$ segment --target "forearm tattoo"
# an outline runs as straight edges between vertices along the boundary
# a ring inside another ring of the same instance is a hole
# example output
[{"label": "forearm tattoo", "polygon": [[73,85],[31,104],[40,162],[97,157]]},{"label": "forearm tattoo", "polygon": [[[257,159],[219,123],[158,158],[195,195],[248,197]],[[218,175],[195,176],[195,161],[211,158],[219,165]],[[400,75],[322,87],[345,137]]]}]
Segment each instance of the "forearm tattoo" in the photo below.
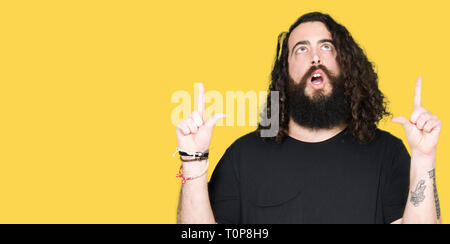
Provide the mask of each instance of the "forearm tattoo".
[{"label": "forearm tattoo", "polygon": [[434,195],[436,211],[437,219],[440,219],[440,207],[438,195],[436,184],[435,175],[435,169],[432,170],[428,172],[430,179],[434,180],[433,181],[433,185]]},{"label": "forearm tattoo", "polygon": [[410,201],[413,205],[414,207],[418,207],[419,205],[425,198],[424,192],[426,188],[424,180],[420,180],[417,185],[414,191],[411,192],[411,196]]},{"label": "forearm tattoo", "polygon": [[[414,205],[412,206],[417,207],[421,204],[420,203],[424,201],[425,197],[424,193],[426,188],[425,182],[424,180],[420,180],[417,185],[414,191],[411,191],[411,195],[410,202]],[[428,172],[429,179],[430,178],[433,182],[433,187],[435,203],[437,220],[438,219],[440,219],[440,207],[435,177],[435,169],[434,169]]]}]

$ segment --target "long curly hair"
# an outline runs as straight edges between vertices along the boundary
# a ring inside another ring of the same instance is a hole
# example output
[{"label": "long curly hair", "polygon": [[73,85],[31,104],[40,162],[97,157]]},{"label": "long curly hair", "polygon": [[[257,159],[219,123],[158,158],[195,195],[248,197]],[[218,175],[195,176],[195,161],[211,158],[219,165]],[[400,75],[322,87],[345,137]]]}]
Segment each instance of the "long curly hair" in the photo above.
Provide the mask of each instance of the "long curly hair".
[{"label": "long curly hair", "polygon": [[[279,91],[279,131],[275,137],[269,137],[269,139],[273,139],[278,143],[282,142],[288,135],[289,114],[287,102],[287,91],[289,83],[288,62],[288,40],[292,31],[301,23],[318,21],[323,23],[331,34],[337,53],[337,62],[340,68],[344,84],[346,101],[350,107],[351,114],[345,122],[348,130],[359,144],[369,143],[374,138],[378,122],[385,116],[391,115],[387,110],[387,102],[383,94],[378,87],[378,77],[371,62],[369,61],[364,52],[354,40],[346,28],[333,20],[329,15],[318,12],[312,12],[302,16],[290,27],[288,32],[279,33],[275,60],[271,74],[271,82],[265,108],[263,114],[265,118],[271,118],[271,91]],[[269,128],[260,124],[259,123],[257,131],[261,137],[261,130]]]}]

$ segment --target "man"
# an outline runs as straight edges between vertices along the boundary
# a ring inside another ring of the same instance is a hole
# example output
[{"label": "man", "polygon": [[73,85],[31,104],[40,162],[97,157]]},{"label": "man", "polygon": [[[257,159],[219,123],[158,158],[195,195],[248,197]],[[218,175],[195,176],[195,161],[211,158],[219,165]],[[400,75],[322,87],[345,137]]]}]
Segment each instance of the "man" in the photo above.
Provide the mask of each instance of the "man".
[{"label": "man", "polygon": [[[414,101],[414,110],[410,119],[398,116],[391,121],[404,125],[411,152],[411,157],[401,140],[388,133],[377,128],[376,124],[388,113],[385,108],[384,97],[378,88],[377,76],[365,55],[344,27],[325,14],[315,12],[303,15],[292,25],[287,33],[279,34],[277,54],[272,74],[272,82],[268,91],[279,91],[279,111],[270,111],[271,98],[268,94],[266,115],[278,113],[280,127],[275,137],[264,138],[261,132],[266,128],[260,124],[259,129],[236,140],[227,150],[219,162],[208,185],[206,173],[208,163],[206,153],[209,147],[214,124],[225,115],[216,113],[205,123],[204,89],[201,84],[198,111],[194,112],[177,126],[176,133],[181,156],[183,173],[179,175],[183,180],[178,211],[178,223],[440,223],[440,212],[434,174],[436,149],[442,121],[421,106],[421,77],[417,80]],[[201,152],[196,156],[192,156],[193,152]]]}]

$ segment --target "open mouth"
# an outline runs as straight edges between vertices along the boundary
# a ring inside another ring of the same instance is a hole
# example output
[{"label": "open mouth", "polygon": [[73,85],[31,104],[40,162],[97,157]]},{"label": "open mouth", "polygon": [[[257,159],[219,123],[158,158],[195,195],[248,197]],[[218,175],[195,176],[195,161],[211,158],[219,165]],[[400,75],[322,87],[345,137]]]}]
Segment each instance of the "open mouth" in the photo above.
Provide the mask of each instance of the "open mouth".
[{"label": "open mouth", "polygon": [[314,71],[310,77],[309,81],[310,81],[311,86],[315,89],[320,89],[324,87],[326,82],[326,78],[324,72],[319,69],[315,71]]},{"label": "open mouth", "polygon": [[321,74],[319,73],[317,73],[313,75],[311,79],[311,82],[314,84],[319,84],[324,81],[324,80]]}]

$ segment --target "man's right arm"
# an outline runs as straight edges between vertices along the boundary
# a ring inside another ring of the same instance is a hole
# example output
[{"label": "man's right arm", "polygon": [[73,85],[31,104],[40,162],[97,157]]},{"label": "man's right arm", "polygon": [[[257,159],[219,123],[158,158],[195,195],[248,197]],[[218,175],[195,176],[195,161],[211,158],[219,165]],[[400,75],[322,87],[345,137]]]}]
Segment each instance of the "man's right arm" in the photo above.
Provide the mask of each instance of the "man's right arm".
[{"label": "man's right arm", "polygon": [[[208,189],[207,174],[204,175],[196,179],[188,181],[182,185],[180,193],[177,215],[177,223],[182,224],[212,224],[216,223],[211,206],[209,198]],[[183,166],[185,175],[194,175],[201,174],[201,171],[206,167],[207,163],[206,161],[189,162],[189,166],[185,165]]]},{"label": "man's right arm", "polygon": [[[216,223],[209,199],[207,176],[206,172],[208,164],[207,160],[201,161],[183,162],[183,178],[193,177],[194,179],[188,180],[183,183],[181,188],[177,214],[177,222],[183,224],[212,224]],[[199,83],[198,110],[191,113],[189,117],[185,119],[177,125],[176,132],[178,147],[182,150],[193,153],[198,152],[206,152],[209,147],[212,135],[213,129],[217,121],[225,117],[225,115],[219,113],[213,115],[205,122],[205,100],[203,84]]]}]

